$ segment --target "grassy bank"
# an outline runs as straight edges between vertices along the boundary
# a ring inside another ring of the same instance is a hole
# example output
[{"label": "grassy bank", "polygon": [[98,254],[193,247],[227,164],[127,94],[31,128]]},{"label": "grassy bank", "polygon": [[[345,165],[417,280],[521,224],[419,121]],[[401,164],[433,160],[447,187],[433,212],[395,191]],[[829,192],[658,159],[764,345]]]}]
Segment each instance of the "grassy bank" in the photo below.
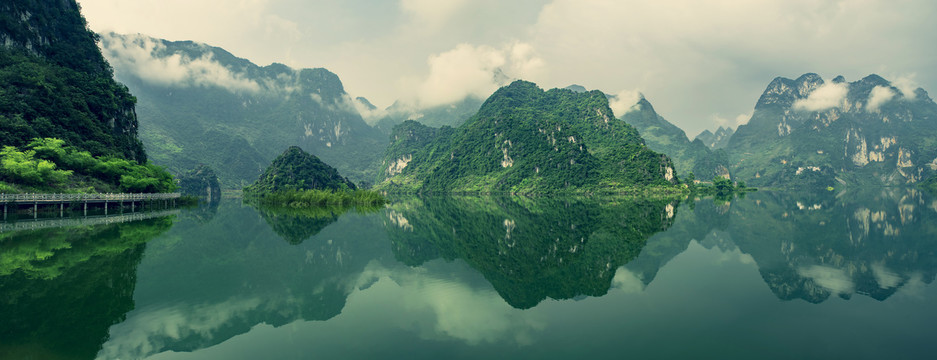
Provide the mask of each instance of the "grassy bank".
[{"label": "grassy bank", "polygon": [[287,190],[260,194],[245,192],[245,198],[265,206],[298,208],[309,207],[332,206],[381,206],[386,203],[386,199],[379,193],[374,191],[360,190],[347,191],[315,190]]}]

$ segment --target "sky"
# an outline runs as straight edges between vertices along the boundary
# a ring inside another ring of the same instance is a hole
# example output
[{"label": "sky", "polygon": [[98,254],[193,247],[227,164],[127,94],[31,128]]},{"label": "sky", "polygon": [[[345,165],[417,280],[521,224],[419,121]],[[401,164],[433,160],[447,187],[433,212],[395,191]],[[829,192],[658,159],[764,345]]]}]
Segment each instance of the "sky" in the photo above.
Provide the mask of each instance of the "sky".
[{"label": "sky", "polygon": [[640,92],[654,105],[658,113],[685,130],[691,138],[703,130],[746,123],[760,94],[775,76],[794,78],[812,71],[827,80],[842,74],[850,82],[872,74],[937,92],[937,2],[930,0],[652,0],[387,0],[78,0],[92,31],[138,34],[171,40],[190,40],[217,46],[262,66],[276,62],[296,68],[324,67],[337,74],[351,96],[363,96],[382,109],[399,100],[427,106],[445,104],[472,95],[485,97],[498,88],[492,75],[497,68],[510,78],[530,80],[545,89],[576,84],[629,98]]}]

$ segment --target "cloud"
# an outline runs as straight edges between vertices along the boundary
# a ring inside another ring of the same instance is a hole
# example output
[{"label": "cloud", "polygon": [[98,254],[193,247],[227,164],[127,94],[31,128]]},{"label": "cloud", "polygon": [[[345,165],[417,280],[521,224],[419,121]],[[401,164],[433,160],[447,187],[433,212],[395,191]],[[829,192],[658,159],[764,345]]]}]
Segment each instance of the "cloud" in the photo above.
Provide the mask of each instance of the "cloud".
[{"label": "cloud", "polygon": [[419,107],[429,107],[452,103],[470,96],[486,98],[504,84],[502,76],[523,78],[536,72],[542,67],[543,60],[537,57],[533,48],[528,44],[516,42],[501,48],[496,48],[484,45],[478,46],[467,44],[459,44],[454,49],[430,56],[427,61],[429,68],[429,74],[417,87],[416,99]]},{"label": "cloud", "polygon": [[750,120],[753,115],[753,112],[748,112],[750,113],[745,113],[737,115],[735,119],[735,125],[736,127],[742,125],[747,124]]},{"label": "cloud", "polygon": [[220,87],[235,92],[259,92],[261,88],[260,84],[247,78],[242,74],[232,71],[214,60],[211,52],[195,59],[181,53],[165,54],[166,48],[160,41],[141,35],[133,35],[123,36],[111,33],[102,35],[101,45],[103,54],[116,69],[120,69],[147,82],[167,86],[190,87]]},{"label": "cloud", "polygon": [[879,263],[875,263],[871,266],[873,273],[873,275],[880,288],[885,289],[894,288],[902,284],[902,278],[894,272],[887,268],[884,264],[884,262]]},{"label": "cloud", "polygon": [[820,111],[836,107],[840,107],[848,94],[848,84],[844,83],[825,83],[811,92],[806,99],[799,99],[794,102],[793,106],[795,110],[816,111]]},{"label": "cloud", "polygon": [[896,96],[895,92],[888,87],[880,86],[876,86],[870,93],[867,103],[867,109],[870,111],[877,111],[881,105],[886,103]]},{"label": "cloud", "polygon": [[748,113],[743,113],[739,114],[732,119],[725,118],[717,114],[712,115],[712,119],[715,124],[720,127],[726,127],[728,128],[737,127],[741,125],[747,124],[750,120],[753,114],[753,111]]},{"label": "cloud", "polygon": [[635,110],[634,107],[640,100],[644,98],[643,94],[637,90],[623,90],[613,95],[609,100],[609,105],[616,117],[620,117],[629,112]]},{"label": "cloud", "polygon": [[802,276],[811,279],[818,285],[837,295],[846,294],[853,294],[855,286],[851,278],[848,277],[844,270],[818,265],[812,265],[814,266],[798,268],[797,273]]},{"label": "cloud", "polygon": [[[663,114],[691,134],[712,126],[711,114],[720,114],[732,123],[732,115],[750,111],[768,82],[778,75],[793,78],[808,72],[861,78],[871,73],[888,74],[918,73],[917,81],[926,89],[937,87],[937,72],[932,71],[937,47],[925,46],[937,30],[937,5],[931,0],[888,1],[884,0],[840,1],[791,0],[688,0],[642,1],[578,0],[454,1],[408,0],[379,2],[364,0],[318,1],[312,6],[289,0],[240,1],[220,0],[79,0],[92,30],[140,33],[173,40],[193,40],[219,46],[261,65],[278,62],[295,67],[324,67],[340,75],[348,92],[364,96],[382,108],[405,96],[413,95],[428,73],[427,57],[449,50],[461,43],[500,49],[513,40],[531,46],[542,61],[536,77],[505,72],[509,75],[533,81],[545,88],[560,87],[575,83],[603,90],[640,89]],[[896,85],[903,95],[912,96],[916,87]]]},{"label": "cloud", "polygon": [[191,304],[180,303],[173,306],[134,311],[122,322],[111,327],[108,341],[104,343],[98,357],[100,359],[141,359],[173,347],[182,339],[208,342],[219,332],[232,324],[246,319],[267,301],[257,298],[243,298],[239,299],[229,299],[219,303]]},{"label": "cloud", "polygon": [[378,121],[388,115],[387,111],[384,109],[373,107],[373,108],[364,102],[358,99],[352,99],[351,96],[346,95],[345,102],[353,104],[354,111],[361,115],[364,120],[369,124],[373,126]]},{"label": "cloud", "polygon": [[913,78],[917,77],[913,74],[910,75],[898,76],[894,78],[891,82],[892,86],[896,87],[906,99],[913,100],[917,98],[916,90],[920,87]]},{"label": "cloud", "polygon": [[[544,325],[534,318],[535,314],[512,308],[487,283],[481,288],[470,286],[464,279],[452,278],[450,274],[437,274],[424,268],[397,267],[391,270],[373,262],[362,276],[363,282],[370,282],[377,278],[377,282],[366,291],[373,291],[370,298],[379,300],[381,309],[394,309],[389,322],[399,322],[398,327],[414,329],[421,337],[431,339],[457,339],[469,344],[494,343],[510,339],[520,344],[529,344],[532,334],[543,329]],[[458,263],[447,263],[445,273],[459,267]]]},{"label": "cloud", "polygon": [[612,288],[620,289],[625,293],[640,293],[644,291],[645,285],[638,276],[625,267],[620,267],[616,272],[612,280]]}]

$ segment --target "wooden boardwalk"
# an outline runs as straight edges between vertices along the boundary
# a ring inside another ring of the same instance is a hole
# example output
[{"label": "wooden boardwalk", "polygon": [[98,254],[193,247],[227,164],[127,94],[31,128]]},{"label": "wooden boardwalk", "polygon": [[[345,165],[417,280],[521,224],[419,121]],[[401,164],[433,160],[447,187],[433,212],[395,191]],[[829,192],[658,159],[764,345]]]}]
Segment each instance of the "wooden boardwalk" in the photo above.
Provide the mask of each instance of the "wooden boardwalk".
[{"label": "wooden boardwalk", "polygon": [[17,210],[22,206],[31,206],[35,218],[40,206],[57,205],[61,215],[66,207],[73,211],[72,206],[78,205],[83,207],[84,214],[87,215],[88,204],[102,204],[106,215],[108,211],[109,204],[118,204],[122,210],[125,203],[129,203],[132,211],[136,210],[137,204],[157,203],[167,206],[175,206],[175,200],[181,197],[180,193],[108,193],[104,194],[0,194],[0,201],[3,205],[4,220],[9,210]]}]

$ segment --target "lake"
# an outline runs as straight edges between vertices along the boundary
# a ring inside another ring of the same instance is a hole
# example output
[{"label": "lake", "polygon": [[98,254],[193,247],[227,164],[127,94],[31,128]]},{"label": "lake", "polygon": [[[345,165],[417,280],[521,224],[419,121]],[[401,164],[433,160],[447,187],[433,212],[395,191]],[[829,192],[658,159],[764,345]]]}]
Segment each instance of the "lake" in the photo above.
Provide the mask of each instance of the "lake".
[{"label": "lake", "polygon": [[701,199],[680,202],[596,197],[401,197],[379,210],[329,209],[286,211],[254,208],[236,199],[141,220],[109,224],[56,227],[0,233],[0,359],[101,359],[514,358],[700,358],[727,359],[931,358],[937,349],[937,289],[931,284],[937,275],[937,199],[913,189],[871,189],[860,191],[805,193],[755,192],[733,200]]}]

